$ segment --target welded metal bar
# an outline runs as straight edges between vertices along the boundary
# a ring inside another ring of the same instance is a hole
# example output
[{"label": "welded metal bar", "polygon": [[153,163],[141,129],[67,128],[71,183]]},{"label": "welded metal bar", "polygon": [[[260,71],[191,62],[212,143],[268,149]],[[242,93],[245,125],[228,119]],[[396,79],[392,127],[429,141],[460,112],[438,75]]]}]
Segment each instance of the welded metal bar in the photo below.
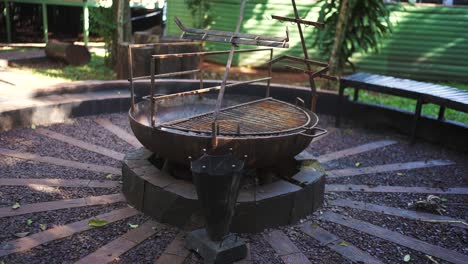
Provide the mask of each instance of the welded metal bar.
[{"label": "welded metal bar", "polygon": [[[211,91],[220,90],[221,86],[222,85],[218,85],[218,86],[209,87],[201,89],[183,92],[172,94],[165,95],[154,97],[154,100],[159,100],[166,99],[174,97],[189,95],[206,93]],[[247,84],[265,81],[271,79],[271,77],[267,77],[263,78],[246,81],[227,84],[224,86],[228,87],[232,87]]]},{"label": "welded metal bar", "polygon": [[[200,56],[217,55],[228,54],[231,52],[229,51],[223,50],[225,51],[214,51],[196,52],[184,53],[168,54],[164,54],[152,55],[153,58],[160,59],[176,58],[187,57]],[[236,53],[242,53],[251,52],[273,50],[272,48],[259,48],[257,49],[241,49],[233,51]]]},{"label": "welded metal bar", "polygon": [[190,28],[185,27],[178,17],[174,17],[174,21],[182,31],[191,34],[198,34],[206,36],[210,35],[226,37],[233,38],[243,38],[257,40],[271,41],[278,42],[289,41],[288,37],[284,38],[285,37],[279,37],[259,35],[243,33],[215,30],[209,30]]},{"label": "welded metal bar", "polygon": [[200,84],[199,89],[203,89],[203,76],[204,72],[203,70],[204,56],[199,56],[199,70],[200,70],[198,75],[199,77]]},{"label": "welded metal bar", "polygon": [[9,0],[5,0],[4,3],[4,8],[3,13],[5,20],[6,31],[7,37],[7,42],[10,43],[12,42],[11,27],[10,10]]},{"label": "welded metal bar", "polygon": [[328,66],[321,69],[317,71],[309,71],[296,67],[288,65],[285,65],[285,67],[291,69],[300,71],[309,75],[313,78],[320,76],[324,73],[328,71],[329,67]]},{"label": "welded metal bar", "polygon": [[[316,105],[317,101],[316,88],[314,80],[310,74],[309,76],[309,80],[311,91],[312,99],[311,106],[311,110],[316,113]],[[304,55],[304,57],[307,61],[309,58],[307,48],[305,42],[304,35],[303,35],[301,23],[296,23],[298,28],[299,34],[301,39],[301,43]],[[295,20],[300,19],[295,0],[291,0],[292,2],[295,18]],[[309,72],[311,71],[311,67],[309,63],[307,62],[306,61],[306,65]]]},{"label": "welded metal bar", "polygon": [[44,41],[47,45],[48,41],[48,23],[47,10],[47,6],[45,2],[43,2],[42,5],[42,11],[43,29]]},{"label": "welded metal bar", "polygon": [[272,18],[280,21],[284,21],[297,23],[314,26],[316,27],[323,28],[325,24],[323,23],[311,21],[306,20],[302,19],[296,19],[280,16],[272,15]]},{"label": "welded metal bar", "polygon": [[[218,96],[215,108],[214,115],[214,121],[216,121],[218,117],[222,102],[224,95],[227,80],[231,66],[233,58],[235,47],[234,43],[231,42],[231,46],[228,59],[226,64],[226,68],[221,86]],[[239,18],[236,26],[235,33],[239,33],[240,27],[244,17],[244,12],[246,4],[246,0],[242,0]]]},{"label": "welded metal bar", "polygon": [[89,10],[88,3],[87,1],[83,1],[83,39],[85,46],[88,46],[89,38]]},{"label": "welded metal bar", "polygon": [[[194,69],[196,70],[191,70],[176,72],[166,73],[154,75],[155,78],[160,78],[176,76],[181,75],[191,74],[195,73],[200,72],[200,69]],[[140,80],[151,79],[153,75],[149,75],[147,76],[142,76],[133,78],[133,80]]]},{"label": "welded metal bar", "polygon": [[273,63],[275,63],[282,60],[289,60],[306,63],[306,62],[312,64],[310,65],[322,66],[320,67],[325,67],[329,66],[328,63],[307,59],[302,58],[289,55],[282,55],[270,61]]},{"label": "welded metal bar", "polygon": [[153,58],[151,59],[150,70],[151,78],[150,97],[150,114],[151,122],[150,120],[151,127],[154,127],[155,123],[155,117],[154,119],[155,113],[155,100],[153,99],[154,97],[155,91],[155,59]]},{"label": "welded metal bar", "polygon": [[[270,56],[270,62],[268,64],[268,77],[271,77],[272,73],[272,65],[271,61],[273,60],[273,49],[271,49]],[[267,85],[266,93],[265,97],[269,97],[270,96],[270,92],[271,80],[268,80]]]},{"label": "welded metal bar", "polygon": [[129,44],[129,46],[131,46],[134,48],[148,47],[161,46],[177,46],[192,45],[196,44],[197,45],[202,45],[202,43],[200,42],[170,42],[166,43],[153,43],[135,44]]},{"label": "welded metal bar", "polygon": [[133,73],[133,63],[132,52],[132,48],[130,44],[128,47],[128,58],[129,72],[129,76],[130,90],[131,98],[130,102],[131,106],[131,112],[134,113],[135,108],[134,104],[135,104],[134,96],[134,92]]},{"label": "welded metal bar", "polygon": [[259,40],[245,39],[233,37],[212,36],[208,36],[196,35],[184,34],[183,39],[208,41],[226,43],[248,45],[266,46],[270,47],[283,48],[289,48],[289,44],[286,40],[282,42],[278,42]]}]

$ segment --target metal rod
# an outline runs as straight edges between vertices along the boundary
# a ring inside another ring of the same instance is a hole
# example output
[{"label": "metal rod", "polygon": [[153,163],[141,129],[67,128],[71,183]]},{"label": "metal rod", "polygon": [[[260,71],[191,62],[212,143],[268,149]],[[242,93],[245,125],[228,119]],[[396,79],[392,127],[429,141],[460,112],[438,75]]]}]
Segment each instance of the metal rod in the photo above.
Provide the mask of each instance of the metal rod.
[{"label": "metal rod", "polygon": [[[159,96],[154,98],[154,100],[160,100],[175,97],[188,95],[199,94],[222,89],[221,88],[221,84],[217,86],[209,87],[201,89],[183,92],[178,93]],[[246,81],[227,84],[226,83],[225,87],[232,87],[247,84],[259,82],[269,80],[272,78],[270,77],[267,77],[263,78]]]},{"label": "metal rod", "polygon": [[[312,100],[311,105],[311,110],[316,113],[316,100],[317,102],[316,93],[316,88],[314,80],[311,74],[309,74],[309,80],[311,91]],[[305,41],[302,30],[301,23],[296,23],[298,28],[299,34],[301,39],[301,43],[304,55],[304,59],[309,60],[308,52],[306,46]],[[294,13],[295,19],[300,19],[295,0],[291,0],[292,2]],[[309,72],[311,71],[311,67],[309,63],[306,61],[305,63]]]},{"label": "metal rod", "polygon": [[203,69],[204,57],[203,55],[199,57],[199,67],[200,71],[199,72],[199,76],[200,84],[199,89],[203,89],[203,76],[204,72]]},{"label": "metal rod", "polygon": [[132,48],[130,44],[128,47],[128,54],[129,72],[130,91],[131,97],[130,103],[131,105],[131,111],[133,114],[135,109],[134,105],[135,103],[134,96],[134,92],[133,73],[133,63],[132,52]]},{"label": "metal rod", "polygon": [[280,37],[266,36],[251,34],[235,32],[224,31],[216,30],[209,30],[190,28],[185,27],[178,17],[174,17],[174,21],[178,26],[181,30],[187,33],[205,35],[211,35],[227,37],[232,38],[244,38],[248,39],[261,40],[278,42],[289,41],[289,39],[288,38]]},{"label": "metal rod", "polygon": [[282,60],[289,60],[306,63],[307,62],[313,65],[324,67],[330,66],[326,63],[318,61],[296,57],[288,55],[282,55],[270,61],[273,63],[275,63]]},{"label": "metal rod", "polygon": [[216,42],[227,43],[238,44],[249,45],[266,46],[280,48],[288,48],[290,44],[286,41],[280,42],[278,42],[259,40],[245,39],[233,37],[212,36],[208,36],[196,35],[185,34],[182,39],[197,40],[202,40]]},{"label": "metal rod", "polygon": [[305,20],[303,19],[294,19],[286,17],[280,16],[272,15],[272,18],[280,21],[284,21],[297,23],[309,25],[314,26],[321,28],[325,27],[324,26],[324,23],[317,22]]},{"label": "metal rod", "polygon": [[[153,58],[161,59],[176,58],[187,57],[198,56],[217,55],[228,54],[231,52],[229,51],[223,50],[225,51],[218,51],[198,52],[182,53],[170,54],[166,54],[152,55]],[[241,49],[233,51],[236,53],[241,53],[252,52],[261,51],[274,50],[271,48],[260,48],[256,49]]]},{"label": "metal rod", "polygon": [[7,37],[7,42],[10,43],[12,42],[11,27],[10,10],[9,0],[5,0],[4,3],[4,8],[3,13],[5,20],[6,31]]},{"label": "metal rod", "polygon": [[[155,78],[171,77],[172,76],[183,75],[196,73],[200,71],[200,69],[194,69],[196,70],[191,70],[185,71],[175,72],[160,74],[154,75]],[[152,78],[152,75],[148,75],[150,76],[142,76],[133,78],[133,80],[143,80]]]},{"label": "metal rod", "polygon": [[134,48],[148,47],[161,46],[175,46],[194,45],[200,45],[203,43],[199,42],[171,42],[167,43],[154,43],[136,44],[128,44]]},{"label": "metal rod", "polygon": [[[271,50],[270,55],[270,62],[268,64],[268,77],[271,77],[272,73],[272,65],[271,61],[273,60],[273,50]],[[268,80],[267,85],[266,93],[265,97],[270,97],[270,88],[271,80]]]},{"label": "metal rod", "polygon": [[[224,95],[227,80],[232,62],[235,48],[234,42],[233,44],[232,42],[231,46],[227,63],[226,64],[226,68],[221,86],[216,104],[214,114],[214,121],[216,121],[218,117]],[[242,0],[239,18],[236,26],[235,33],[238,33],[240,29],[241,24],[243,20],[244,15],[244,11],[246,4],[246,0]]]},{"label": "metal rod", "polygon": [[44,41],[47,45],[48,41],[48,21],[47,10],[47,6],[45,2],[43,2],[42,5],[42,13],[43,27]]},{"label": "metal rod", "polygon": [[150,109],[151,127],[154,127],[155,123],[155,117],[154,119],[155,111],[154,107],[155,105],[154,95],[155,91],[155,59],[152,58],[151,60],[150,69],[151,78],[150,97]]},{"label": "metal rod", "polygon": [[313,78],[320,76],[325,72],[328,71],[329,67],[325,67],[319,70],[314,72],[315,71],[309,71],[299,68],[293,66],[285,65],[285,67],[291,69],[300,71],[309,75]]}]

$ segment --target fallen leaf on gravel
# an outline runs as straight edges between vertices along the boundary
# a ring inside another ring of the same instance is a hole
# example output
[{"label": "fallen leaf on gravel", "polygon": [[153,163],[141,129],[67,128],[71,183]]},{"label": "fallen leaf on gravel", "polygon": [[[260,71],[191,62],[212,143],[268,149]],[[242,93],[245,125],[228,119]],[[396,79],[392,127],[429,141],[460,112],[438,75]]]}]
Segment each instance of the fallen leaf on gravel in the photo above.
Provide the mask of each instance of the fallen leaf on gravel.
[{"label": "fallen leaf on gravel", "polygon": [[100,227],[105,226],[108,222],[105,220],[94,218],[90,220],[89,219],[88,225],[92,227]]},{"label": "fallen leaf on gravel", "polygon": [[361,163],[360,162],[356,162],[355,165],[355,167],[360,167],[361,165]]},{"label": "fallen leaf on gravel", "polygon": [[2,194],[4,193],[0,192],[0,196],[4,195]]},{"label": "fallen leaf on gravel", "polygon": [[47,225],[45,224],[40,224],[39,226],[42,231],[43,231],[47,230]]},{"label": "fallen leaf on gravel", "polygon": [[31,129],[35,130],[36,129],[36,125],[34,124],[32,124],[31,127]]},{"label": "fallen leaf on gravel", "polygon": [[130,208],[134,208],[135,207],[129,204],[126,205]]},{"label": "fallen leaf on gravel", "polygon": [[0,264],[4,264],[6,263],[2,260],[1,259]]},{"label": "fallen leaf on gravel", "polygon": [[133,229],[138,227],[140,225],[136,224],[132,224],[130,223],[128,224],[130,228],[134,228]]},{"label": "fallen leaf on gravel", "polygon": [[448,199],[443,197],[439,200],[441,200],[441,202],[448,202]]},{"label": "fallen leaf on gravel", "polygon": [[29,227],[33,222],[32,219],[27,219],[26,223]]},{"label": "fallen leaf on gravel", "polygon": [[424,255],[435,264],[439,264],[439,262],[435,260],[432,256],[428,255]]},{"label": "fallen leaf on gravel", "polygon": [[411,258],[409,254],[408,254],[404,256],[403,259],[404,262],[409,262]]},{"label": "fallen leaf on gravel", "polygon": [[114,177],[113,176],[112,174],[108,174],[104,177],[107,177],[105,178],[110,180]]},{"label": "fallen leaf on gravel", "polygon": [[21,207],[21,206],[17,201],[11,208],[15,210]]},{"label": "fallen leaf on gravel", "polygon": [[346,242],[342,241],[339,243],[340,246],[347,247],[348,245]]},{"label": "fallen leaf on gravel", "polygon": [[314,229],[318,228],[318,224],[317,223],[313,223],[312,222],[311,227]]},{"label": "fallen leaf on gravel", "polygon": [[15,233],[15,237],[16,236],[20,238],[22,238],[28,235],[30,233],[28,232],[21,232],[19,233]]},{"label": "fallen leaf on gravel", "polygon": [[397,172],[398,177],[399,176],[403,176],[404,174],[405,173]]}]

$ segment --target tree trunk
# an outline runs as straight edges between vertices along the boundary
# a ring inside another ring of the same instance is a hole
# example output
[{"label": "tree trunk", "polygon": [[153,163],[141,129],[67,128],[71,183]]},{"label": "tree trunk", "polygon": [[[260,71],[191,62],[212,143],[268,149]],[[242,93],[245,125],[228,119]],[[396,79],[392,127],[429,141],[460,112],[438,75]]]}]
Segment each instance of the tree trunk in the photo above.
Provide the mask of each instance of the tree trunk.
[{"label": "tree trunk", "polygon": [[356,0],[341,0],[341,4],[339,16],[336,28],[334,44],[332,50],[329,63],[330,68],[329,73],[334,76],[341,75],[344,66],[341,59],[342,54],[341,53],[341,49],[342,45],[345,45],[345,37],[347,25],[349,21],[349,16],[352,11],[355,1]]},{"label": "tree trunk", "polygon": [[131,42],[131,20],[129,0],[114,0],[112,6],[113,16],[113,20],[116,26],[113,37],[112,42],[112,46],[111,50],[110,59],[111,66],[115,67],[117,64],[126,62],[128,58],[121,58],[118,56],[119,52],[119,45],[125,42]]},{"label": "tree trunk", "polygon": [[81,65],[85,64],[89,62],[91,57],[89,52],[86,46],[76,45],[70,43],[58,42],[48,42],[45,48],[45,52],[48,57],[54,59],[60,60],[65,62],[68,64],[78,66],[76,65]]}]

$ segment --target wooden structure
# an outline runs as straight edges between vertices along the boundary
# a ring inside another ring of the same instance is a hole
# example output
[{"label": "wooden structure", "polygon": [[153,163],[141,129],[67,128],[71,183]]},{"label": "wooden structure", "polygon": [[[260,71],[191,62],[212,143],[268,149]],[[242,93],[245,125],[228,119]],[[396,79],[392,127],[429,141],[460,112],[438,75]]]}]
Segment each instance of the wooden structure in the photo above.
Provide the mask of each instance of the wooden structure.
[{"label": "wooden structure", "polygon": [[451,87],[423,82],[380,75],[365,73],[357,73],[340,79],[339,99],[338,109],[336,119],[336,126],[340,126],[340,119],[342,112],[344,100],[344,90],[347,88],[354,88],[354,92],[353,101],[358,101],[359,93],[360,89],[397,96],[409,98],[417,100],[412,131],[412,137],[415,137],[417,130],[418,122],[421,116],[422,105],[428,103],[435,104],[440,106],[438,117],[438,121],[444,121],[445,108],[447,107],[464,112],[468,112],[468,92],[466,91]]},{"label": "wooden structure", "polygon": [[[83,11],[83,40],[86,46],[87,46],[89,39],[89,7],[112,7],[112,1],[110,0],[103,1],[95,0],[49,0],[3,0],[4,6],[3,14],[4,14],[6,22],[5,23],[7,38],[7,42],[12,42],[11,27],[11,20],[9,4],[12,3],[35,4],[42,5],[42,14],[43,28],[44,42],[47,43],[48,41],[48,28],[47,5],[73,6],[78,7],[82,7]],[[134,7],[153,8],[157,7],[158,1],[130,1],[130,7]]]}]

